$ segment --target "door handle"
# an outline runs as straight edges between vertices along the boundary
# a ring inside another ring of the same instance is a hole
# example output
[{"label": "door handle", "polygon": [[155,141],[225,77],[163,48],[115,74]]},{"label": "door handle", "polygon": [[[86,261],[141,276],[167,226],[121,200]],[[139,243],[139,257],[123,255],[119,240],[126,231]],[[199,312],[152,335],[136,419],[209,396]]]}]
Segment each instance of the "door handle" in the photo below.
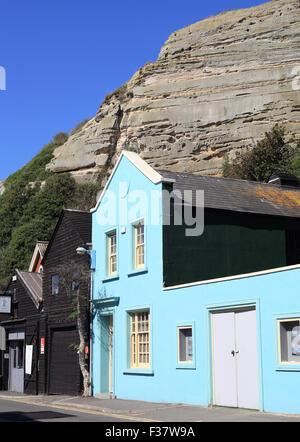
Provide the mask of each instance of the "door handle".
[{"label": "door handle", "polygon": [[236,356],[234,355],[239,353],[239,350],[232,350],[231,352],[232,356]]}]

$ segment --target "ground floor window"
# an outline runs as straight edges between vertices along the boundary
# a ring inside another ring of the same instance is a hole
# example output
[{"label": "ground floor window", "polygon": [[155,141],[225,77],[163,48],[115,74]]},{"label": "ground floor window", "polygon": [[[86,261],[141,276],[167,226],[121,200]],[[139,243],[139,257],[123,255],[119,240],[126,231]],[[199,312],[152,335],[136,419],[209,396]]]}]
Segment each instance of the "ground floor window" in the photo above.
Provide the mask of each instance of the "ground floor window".
[{"label": "ground floor window", "polygon": [[130,345],[131,367],[134,368],[150,368],[150,313],[148,309],[143,311],[130,312]]},{"label": "ground floor window", "polygon": [[289,319],[284,319],[278,320],[279,340],[279,363],[300,363],[300,318],[291,318]]},{"label": "ground floor window", "polygon": [[178,332],[178,363],[189,363],[193,361],[193,337],[192,328],[191,326],[187,326],[181,327],[181,326],[177,328]]}]

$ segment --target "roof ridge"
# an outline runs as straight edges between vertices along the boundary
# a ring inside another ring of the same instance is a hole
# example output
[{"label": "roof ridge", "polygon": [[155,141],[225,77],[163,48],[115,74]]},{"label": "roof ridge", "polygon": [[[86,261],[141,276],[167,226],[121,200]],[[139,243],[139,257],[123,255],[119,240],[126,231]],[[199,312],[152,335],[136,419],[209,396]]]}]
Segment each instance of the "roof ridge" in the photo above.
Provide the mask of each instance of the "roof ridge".
[{"label": "roof ridge", "polygon": [[160,169],[155,169],[160,173],[167,173],[173,175],[183,175],[181,176],[187,175],[192,177],[201,179],[201,178],[214,180],[215,179],[238,182],[243,183],[248,183],[252,185],[257,185],[268,186],[276,188],[284,188],[284,190],[288,190],[288,189],[300,191],[300,187],[295,186],[281,185],[280,186],[275,184],[256,181],[237,178],[223,177],[207,175],[196,175],[195,173],[187,172],[179,172]]},{"label": "roof ridge", "polygon": [[33,289],[28,283],[28,282],[24,276],[24,274],[29,275],[34,279],[38,279],[42,282],[42,274],[33,272],[24,271],[18,270],[20,269],[15,269],[16,274],[19,276],[22,283],[24,287],[27,291],[36,307],[37,309],[43,300],[43,298],[42,294],[40,295],[35,291]]}]

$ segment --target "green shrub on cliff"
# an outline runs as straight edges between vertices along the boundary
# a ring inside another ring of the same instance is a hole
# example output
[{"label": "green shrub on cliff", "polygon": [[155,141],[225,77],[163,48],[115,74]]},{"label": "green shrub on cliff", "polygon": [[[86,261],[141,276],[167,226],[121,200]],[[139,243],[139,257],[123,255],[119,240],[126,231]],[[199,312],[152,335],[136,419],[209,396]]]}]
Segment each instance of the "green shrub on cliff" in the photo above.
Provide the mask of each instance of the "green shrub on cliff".
[{"label": "green shrub on cliff", "polygon": [[5,180],[5,191],[0,198],[0,289],[4,288],[15,267],[27,270],[37,240],[49,240],[56,224],[60,213],[63,208],[87,210],[94,206],[99,188],[97,184],[76,184],[75,180],[68,173],[54,174],[44,168],[51,161],[54,149],[65,142],[66,138],[62,133],[55,137],[52,142],[45,146],[37,156],[21,169]]},{"label": "green shrub on cliff", "polygon": [[[283,127],[275,125],[271,131],[265,133],[265,137],[260,141],[259,140],[253,149],[248,148],[242,153],[237,153],[235,158],[230,162],[227,155],[223,165],[223,176],[226,177],[263,182],[267,182],[273,172],[282,172],[294,174],[300,178],[300,142],[297,143],[293,140],[286,141],[285,136],[285,131]],[[291,143],[296,144],[296,147],[292,147]]]}]

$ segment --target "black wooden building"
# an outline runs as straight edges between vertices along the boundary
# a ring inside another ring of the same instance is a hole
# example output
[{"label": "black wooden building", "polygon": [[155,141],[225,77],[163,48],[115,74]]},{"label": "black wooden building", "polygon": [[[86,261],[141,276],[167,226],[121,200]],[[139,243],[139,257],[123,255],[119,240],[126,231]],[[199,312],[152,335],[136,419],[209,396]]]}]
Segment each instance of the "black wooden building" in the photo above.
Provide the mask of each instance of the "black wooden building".
[{"label": "black wooden building", "polygon": [[16,269],[14,274],[2,296],[8,303],[8,313],[0,313],[1,342],[0,359],[0,389],[9,390],[22,393],[37,394],[43,391],[44,380],[43,375],[39,371],[39,339],[45,328],[45,318],[42,310],[43,306],[42,291],[42,274],[31,272],[24,272]]},{"label": "black wooden building", "polygon": [[[43,303],[46,316],[46,326],[42,335],[44,346],[44,354],[40,356],[40,372],[44,373],[45,384],[44,389],[46,394],[63,394],[78,395],[82,389],[82,380],[76,348],[78,341],[77,321],[74,317],[74,298],[62,283],[62,277],[61,273],[64,268],[74,267],[74,282],[69,284],[76,284],[76,276],[77,268],[84,268],[89,275],[90,269],[90,259],[88,255],[78,255],[76,251],[78,247],[88,248],[91,241],[91,214],[88,212],[72,210],[63,210],[53,233],[42,261],[43,271]],[[88,361],[90,332],[89,307],[90,289],[88,284],[80,290],[85,295],[85,303],[83,319],[85,326],[86,356]]]},{"label": "black wooden building", "polygon": [[[78,339],[77,321],[74,315],[74,297],[71,290],[66,290],[62,282],[62,271],[74,265],[74,279],[71,283],[76,288],[76,273],[79,268],[86,273],[88,280],[90,273],[90,260],[89,255],[78,255],[76,251],[78,247],[88,248],[91,241],[91,214],[87,212],[70,210],[63,210],[48,244],[44,242],[38,249],[41,253],[37,260],[37,247],[32,258],[38,263],[31,268],[31,272],[16,270],[5,291],[0,297],[0,304],[8,301],[11,306],[9,313],[0,313],[0,389],[22,392],[30,394],[66,394],[75,395],[80,394],[82,387],[82,379],[76,346]],[[81,291],[84,295],[83,310],[83,319],[85,328],[86,358],[87,366],[89,363],[89,341],[90,337],[89,300],[89,286],[88,282],[82,282]]]}]

